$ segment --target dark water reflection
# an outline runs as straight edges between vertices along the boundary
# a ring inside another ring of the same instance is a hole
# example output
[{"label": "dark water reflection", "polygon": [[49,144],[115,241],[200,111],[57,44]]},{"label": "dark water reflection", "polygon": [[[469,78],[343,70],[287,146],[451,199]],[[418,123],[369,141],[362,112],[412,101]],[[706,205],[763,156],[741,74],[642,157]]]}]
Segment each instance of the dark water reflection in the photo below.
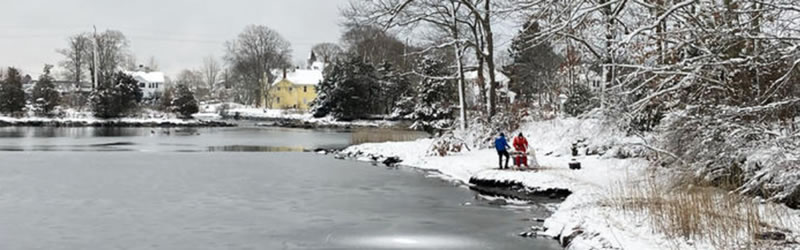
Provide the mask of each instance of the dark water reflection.
[{"label": "dark water reflection", "polygon": [[99,127],[4,127],[0,129],[0,138],[44,138],[67,137],[114,137],[137,136],[141,136],[149,134],[152,129],[140,128]]},{"label": "dark water reflection", "polygon": [[412,140],[427,136],[421,132],[392,130],[345,131],[341,130],[311,130],[259,127],[217,128],[131,128],[83,127],[79,128],[65,127],[2,127],[0,131],[0,151],[102,151],[183,152],[297,152],[310,151],[320,148],[340,148],[356,143],[386,141]]},{"label": "dark water reflection", "polygon": [[208,152],[303,152],[307,150],[300,147],[290,147],[268,146],[259,146],[237,145],[231,145],[227,146],[216,146],[208,148]]}]

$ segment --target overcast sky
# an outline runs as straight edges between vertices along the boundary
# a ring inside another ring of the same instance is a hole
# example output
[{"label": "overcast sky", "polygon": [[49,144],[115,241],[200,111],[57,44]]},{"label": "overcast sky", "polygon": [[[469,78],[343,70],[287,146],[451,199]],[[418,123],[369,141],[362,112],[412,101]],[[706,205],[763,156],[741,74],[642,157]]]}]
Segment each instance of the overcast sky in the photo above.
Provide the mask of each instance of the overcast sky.
[{"label": "overcast sky", "polygon": [[337,42],[341,32],[338,7],[346,4],[347,0],[132,0],[15,0],[4,2],[0,22],[0,67],[14,66],[34,76],[40,73],[45,63],[56,64],[64,58],[56,50],[67,46],[67,37],[74,34],[91,31],[92,25],[96,25],[98,30],[113,29],[122,31],[130,40],[132,51],[140,63],[145,63],[151,56],[155,57],[161,69],[173,77],[182,69],[200,67],[203,58],[211,54],[221,59],[224,52],[224,42],[233,39],[246,25],[254,24],[266,25],[276,30],[292,43],[293,63],[307,58],[311,45],[321,42]]}]

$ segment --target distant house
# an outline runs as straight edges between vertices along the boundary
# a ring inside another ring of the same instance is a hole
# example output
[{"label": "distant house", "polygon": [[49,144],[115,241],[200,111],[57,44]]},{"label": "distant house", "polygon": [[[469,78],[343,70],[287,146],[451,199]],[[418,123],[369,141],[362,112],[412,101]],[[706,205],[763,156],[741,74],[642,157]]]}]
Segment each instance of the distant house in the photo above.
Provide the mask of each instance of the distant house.
[{"label": "distant house", "polygon": [[591,70],[587,70],[587,71],[578,75],[577,78],[578,82],[580,82],[584,83],[592,90],[596,92],[600,91],[601,90],[601,86],[603,79],[601,75],[596,72]]},{"label": "distant house", "polygon": [[165,76],[163,72],[159,72],[137,71],[130,71],[126,73],[133,77],[139,84],[139,86],[143,93],[143,97],[147,99],[159,98],[160,94],[164,92],[165,86]]},{"label": "distant house", "polygon": [[265,95],[263,106],[279,109],[292,109],[302,111],[309,111],[311,102],[317,97],[317,86],[324,80],[323,73],[325,64],[316,60],[316,56],[312,52],[306,69],[280,70],[280,75],[273,83],[268,86],[269,90],[265,91]]},{"label": "distant house", "polygon": [[304,69],[296,69],[291,71],[286,71],[270,86],[269,95],[265,99],[269,101],[268,107],[280,109],[294,109],[302,111],[308,111],[311,103],[317,96],[316,90],[318,85],[323,81],[323,75],[322,70]]},{"label": "distant house", "polygon": [[[478,71],[468,71],[464,73],[466,82],[465,91],[465,101],[468,107],[477,105],[481,100],[480,84],[478,78]],[[497,92],[501,93],[505,97],[507,102],[513,102],[516,96],[516,93],[511,92],[509,88],[510,78],[503,73],[495,70],[495,79],[498,83],[499,88]],[[488,89],[489,83],[489,74],[487,70],[483,75],[484,77],[484,89]]]}]

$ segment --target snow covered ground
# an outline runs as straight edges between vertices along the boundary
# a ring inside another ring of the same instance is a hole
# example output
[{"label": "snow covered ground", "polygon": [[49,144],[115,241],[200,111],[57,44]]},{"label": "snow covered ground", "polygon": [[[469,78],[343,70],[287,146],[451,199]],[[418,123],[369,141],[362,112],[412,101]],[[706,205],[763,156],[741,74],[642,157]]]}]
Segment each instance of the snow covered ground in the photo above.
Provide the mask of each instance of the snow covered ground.
[{"label": "snow covered ground", "polygon": [[[551,188],[569,189],[573,192],[544,223],[546,236],[559,237],[560,241],[575,234],[567,249],[715,249],[711,244],[703,241],[677,239],[658,232],[644,217],[632,215],[612,206],[612,199],[623,185],[641,182],[651,175],[648,169],[648,161],[643,158],[618,159],[619,151],[632,150],[623,146],[638,143],[640,139],[627,137],[604,126],[600,120],[558,119],[553,121],[531,122],[521,129],[535,150],[537,159],[541,166],[538,171],[523,172],[517,171],[497,170],[497,156],[493,149],[476,150],[442,157],[428,155],[433,140],[427,139],[410,142],[393,142],[357,145],[346,149],[342,154],[359,155],[361,160],[369,161],[371,156],[397,156],[403,160],[402,164],[423,169],[436,170],[442,173],[442,177],[467,183],[472,178],[500,181],[511,181],[524,184],[527,188],[541,190]],[[576,159],[582,163],[582,169],[575,171],[568,169],[568,163],[573,160],[570,153],[570,147],[576,140],[583,140],[587,148],[608,146],[604,155],[580,156]]]}]

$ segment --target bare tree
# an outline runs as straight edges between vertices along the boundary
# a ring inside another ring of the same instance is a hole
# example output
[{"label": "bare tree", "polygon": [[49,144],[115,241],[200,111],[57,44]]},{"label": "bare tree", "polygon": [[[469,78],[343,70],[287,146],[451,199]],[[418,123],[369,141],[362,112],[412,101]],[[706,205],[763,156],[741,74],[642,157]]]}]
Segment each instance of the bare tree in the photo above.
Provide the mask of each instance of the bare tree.
[{"label": "bare tree", "polygon": [[153,56],[151,56],[148,61],[147,65],[145,66],[150,70],[155,71],[159,71],[160,69],[159,65],[155,57]]},{"label": "bare tree", "polygon": [[204,76],[203,72],[197,70],[185,69],[180,72],[177,77],[175,81],[175,85],[185,85],[193,89],[201,88],[205,88]]},{"label": "bare tree", "polygon": [[[486,63],[486,70],[489,75],[489,87],[487,101],[487,114],[490,119],[493,117],[496,111],[496,103],[498,83],[496,79],[496,74],[495,53],[494,34],[492,28],[492,18],[494,14],[492,0],[459,0],[470,10],[475,21],[475,31],[479,28],[481,32],[476,33],[482,35],[474,37],[485,45],[480,50],[476,49],[476,54],[482,61]],[[482,74],[481,69],[478,74]],[[481,4],[483,5],[481,9]]]},{"label": "bare tree", "polygon": [[289,42],[285,39],[276,31],[266,26],[260,25],[250,25],[241,32],[236,39],[226,43],[227,50],[225,58],[232,70],[244,83],[244,89],[239,90],[247,93],[244,96],[249,103],[260,105],[267,102],[264,101],[269,95],[266,84],[273,81],[276,77],[271,70],[276,69],[285,68],[289,66],[291,50]]},{"label": "bare tree", "polygon": [[84,33],[72,36],[73,37],[68,38],[68,48],[56,50],[66,58],[59,64],[66,69],[65,76],[66,78],[74,81],[75,93],[70,104],[77,107],[81,105],[82,101],[79,97],[81,89],[81,83],[84,79],[85,73],[84,68],[88,66],[92,59],[91,56],[91,52],[93,44],[89,35]]},{"label": "bare tree", "polygon": [[[130,58],[132,57],[129,51],[129,42],[122,32],[114,30],[107,30],[104,32],[99,34],[93,39],[94,41],[93,45],[96,46],[97,56],[97,78],[99,84],[108,84],[108,80],[112,79],[112,75],[128,64]],[[93,74],[94,68],[94,62],[89,59],[89,68]]]},{"label": "bare tree", "polygon": [[343,53],[343,49],[339,45],[332,43],[322,43],[312,46],[312,52],[314,52],[317,57],[322,59],[322,62],[326,63],[331,63],[336,60],[339,55]]},{"label": "bare tree", "polygon": [[[453,47],[459,73],[463,74],[464,67],[463,60],[466,48],[473,48],[477,61],[479,83],[484,83],[484,72],[488,73],[489,88],[486,100],[487,112],[490,118],[494,114],[497,83],[495,74],[496,70],[494,55],[494,36],[492,28],[495,4],[490,0],[372,0],[368,1],[351,1],[351,6],[342,13],[355,23],[370,23],[379,25],[385,28],[400,27],[431,29],[437,29],[450,37],[446,42],[432,47],[444,48]],[[463,76],[458,76],[459,80],[463,83]],[[459,87],[459,92],[463,92],[463,88]],[[467,120],[463,115],[460,119]]]},{"label": "bare tree", "polygon": [[465,129],[467,125],[466,121],[465,80],[464,74],[465,68],[464,61],[465,51],[470,45],[468,37],[469,26],[473,20],[470,10],[459,0],[449,0],[445,1],[435,0],[418,0],[414,1],[402,0],[374,0],[359,3],[351,2],[350,9],[345,10],[343,14],[354,23],[370,24],[388,28],[399,28],[426,31],[434,34],[432,42],[418,53],[428,53],[432,50],[452,49],[457,75],[452,77],[458,81],[459,102],[461,109],[460,113],[461,127]]},{"label": "bare tree", "polygon": [[71,80],[74,80],[76,84],[80,83],[85,75],[84,68],[90,63],[91,59],[90,55],[92,47],[92,42],[90,38],[87,34],[79,34],[68,38],[68,48],[56,50],[66,58],[59,64],[66,69],[64,76]]},{"label": "bare tree", "polygon": [[203,65],[202,72],[206,86],[210,89],[214,89],[216,83],[219,77],[221,71],[221,67],[218,62],[213,55],[211,55],[203,59]]},{"label": "bare tree", "polygon": [[411,50],[408,45],[393,35],[378,27],[373,24],[353,24],[346,25],[346,29],[341,39],[347,53],[361,57],[363,61],[375,64],[384,62],[388,62],[398,67],[401,71],[410,72],[413,67],[412,64],[413,59],[409,59],[405,52]]}]

